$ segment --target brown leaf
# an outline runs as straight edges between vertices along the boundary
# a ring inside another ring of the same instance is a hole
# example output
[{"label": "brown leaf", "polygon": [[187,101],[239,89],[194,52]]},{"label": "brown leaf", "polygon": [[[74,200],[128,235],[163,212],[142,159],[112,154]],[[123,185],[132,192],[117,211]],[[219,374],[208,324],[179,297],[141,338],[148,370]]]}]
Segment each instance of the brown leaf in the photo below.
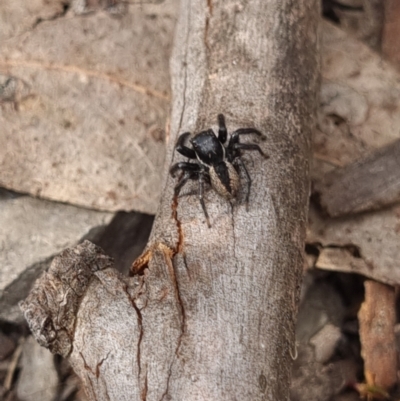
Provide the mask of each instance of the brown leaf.
[{"label": "brown leaf", "polygon": [[161,178],[160,173],[164,158],[164,144],[153,133],[164,128],[168,109],[169,85],[168,62],[170,51],[175,8],[150,5],[130,8],[132,12],[117,19],[105,13],[92,13],[85,17],[69,16],[39,23],[25,35],[15,36],[3,43],[0,52],[0,82],[7,90],[7,97],[0,98],[0,142],[7,145],[0,149],[0,185],[18,191],[45,198],[103,210],[135,210],[155,214],[160,188]]},{"label": "brown leaf", "polygon": [[[400,75],[377,54],[361,43],[330,24],[323,23],[322,66],[323,82],[319,126],[315,136],[314,153],[314,165],[311,173],[315,182],[321,180],[335,166],[344,166],[355,161],[366,153],[387,145],[400,138],[398,127],[400,126]],[[372,213],[365,213],[349,218],[323,219],[313,207],[310,211],[310,222],[307,243],[318,245],[320,251],[316,263],[318,267],[350,272],[356,272],[383,282],[393,284],[400,284],[400,275],[398,267],[400,232],[400,209],[395,206]]]},{"label": "brown leaf", "polygon": [[317,161],[313,176],[318,177],[333,166],[343,166],[357,160],[368,152],[382,147],[391,143],[400,138],[398,128],[400,124],[400,75],[376,53],[362,43],[351,37],[331,24],[323,22],[321,38],[322,66],[321,72],[323,79],[320,98],[320,105],[318,127],[314,140],[314,156]]}]

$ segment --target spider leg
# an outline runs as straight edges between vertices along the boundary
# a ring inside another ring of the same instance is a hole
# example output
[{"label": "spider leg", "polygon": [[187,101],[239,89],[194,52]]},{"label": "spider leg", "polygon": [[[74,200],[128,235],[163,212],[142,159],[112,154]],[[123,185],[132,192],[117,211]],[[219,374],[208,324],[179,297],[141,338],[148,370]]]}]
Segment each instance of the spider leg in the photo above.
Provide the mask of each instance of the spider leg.
[{"label": "spider leg", "polygon": [[211,182],[207,171],[200,165],[196,163],[184,162],[178,162],[171,167],[170,172],[171,176],[175,176],[176,172],[180,170],[183,174],[176,185],[174,189],[174,198],[177,198],[181,190],[188,180],[193,179],[191,180],[198,179],[199,183],[199,198],[202,209],[206,218],[207,224],[209,228],[211,227],[207,210],[205,205],[204,198],[204,182]]},{"label": "spider leg", "polygon": [[246,180],[247,184],[247,192],[245,200],[246,204],[246,211],[250,210],[249,209],[248,204],[249,206],[249,199],[252,181],[250,176],[245,166],[245,165],[239,157],[235,159],[233,163],[235,163],[238,167],[242,169],[245,175]]},{"label": "spider leg", "polygon": [[231,145],[234,150],[255,150],[259,152],[264,158],[269,158],[269,156],[265,154],[257,144],[250,144],[240,143],[236,142],[238,143],[234,143]]},{"label": "spider leg", "polygon": [[185,132],[179,136],[178,140],[175,147],[176,151],[177,151],[184,156],[185,156],[191,159],[196,159],[196,155],[194,150],[184,145],[184,143],[186,139],[190,134],[190,132]]},{"label": "spider leg", "polygon": [[265,137],[261,132],[256,129],[252,128],[242,128],[238,129],[232,133],[229,143],[229,146],[233,145],[234,143],[238,143],[240,135],[256,134],[262,138],[266,138]]},{"label": "spider leg", "polygon": [[204,214],[205,215],[208,227],[211,228],[211,223],[210,225],[209,217],[205,204],[203,194],[204,196],[204,186],[205,178],[207,177],[205,172],[203,171],[202,170],[199,174],[199,198]]},{"label": "spider leg", "polygon": [[183,175],[180,179],[176,185],[174,189],[174,195],[175,199],[179,194],[184,185],[186,184],[188,180],[198,178],[198,172],[190,171],[185,171]]},{"label": "spider leg", "polygon": [[180,170],[186,173],[186,172],[199,173],[201,169],[201,168],[198,163],[183,162],[179,162],[175,164],[170,168],[170,173],[174,178],[176,173],[176,172]]},{"label": "spider leg", "polygon": [[218,122],[219,126],[218,137],[219,142],[224,143],[226,142],[227,136],[227,129],[225,123],[225,119],[223,114],[219,114],[218,117]]}]

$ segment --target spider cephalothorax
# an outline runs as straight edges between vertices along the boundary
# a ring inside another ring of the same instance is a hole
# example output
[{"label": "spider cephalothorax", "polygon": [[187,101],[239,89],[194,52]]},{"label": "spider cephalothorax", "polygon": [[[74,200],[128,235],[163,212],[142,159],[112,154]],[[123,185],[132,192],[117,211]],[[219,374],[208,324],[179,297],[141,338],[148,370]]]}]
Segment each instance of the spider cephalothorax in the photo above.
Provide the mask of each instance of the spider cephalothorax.
[{"label": "spider cephalothorax", "polygon": [[177,171],[182,171],[182,174],[174,189],[175,197],[179,196],[180,191],[189,179],[197,179],[199,182],[199,199],[207,221],[208,226],[210,227],[209,217],[205,205],[203,196],[204,192],[204,182],[210,183],[214,190],[227,200],[231,200],[236,198],[240,185],[240,178],[239,176],[240,168],[244,173],[247,183],[246,206],[248,207],[251,183],[251,178],[241,158],[241,150],[255,150],[265,157],[267,157],[257,144],[239,142],[240,135],[255,134],[261,137],[263,136],[261,132],[253,128],[241,128],[234,131],[231,135],[227,146],[223,146],[227,139],[227,131],[224,116],[219,113],[218,118],[219,128],[217,137],[211,128],[196,134],[190,141],[192,148],[185,146],[184,143],[190,132],[186,132],[180,135],[175,148],[178,152],[190,159],[195,159],[195,162],[179,162],[173,165],[170,170],[171,175],[174,177]]}]

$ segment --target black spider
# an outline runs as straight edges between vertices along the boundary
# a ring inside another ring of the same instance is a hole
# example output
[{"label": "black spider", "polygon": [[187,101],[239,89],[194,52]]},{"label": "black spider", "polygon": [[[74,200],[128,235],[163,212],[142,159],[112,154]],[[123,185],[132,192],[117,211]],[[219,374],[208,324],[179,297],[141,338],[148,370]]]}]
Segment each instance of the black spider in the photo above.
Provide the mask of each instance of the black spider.
[{"label": "black spider", "polygon": [[251,178],[241,158],[241,150],[257,150],[262,156],[267,157],[257,144],[239,143],[240,135],[255,134],[263,138],[263,133],[253,128],[241,128],[234,131],[231,135],[227,146],[222,145],[226,142],[228,133],[226,128],[224,116],[219,113],[218,118],[219,128],[217,137],[211,128],[195,135],[190,141],[193,148],[185,147],[184,142],[191,132],[185,132],[179,136],[175,149],[184,156],[192,159],[196,159],[196,162],[179,162],[173,165],[170,170],[171,175],[174,177],[177,171],[183,172],[174,190],[175,197],[178,196],[182,188],[190,178],[199,180],[199,199],[207,221],[208,227],[211,227],[203,196],[204,192],[204,182],[210,183],[214,190],[223,197],[228,200],[236,198],[240,185],[239,173],[241,168],[244,173],[247,183],[246,208],[248,209],[249,198],[251,185]]}]

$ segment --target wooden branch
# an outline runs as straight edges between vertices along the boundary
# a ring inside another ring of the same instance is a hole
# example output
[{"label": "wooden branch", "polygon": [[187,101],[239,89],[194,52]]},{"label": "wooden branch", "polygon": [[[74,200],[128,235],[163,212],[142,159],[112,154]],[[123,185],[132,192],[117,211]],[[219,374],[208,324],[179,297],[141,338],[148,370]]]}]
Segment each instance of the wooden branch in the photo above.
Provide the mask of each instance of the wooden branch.
[{"label": "wooden branch", "polygon": [[396,294],[394,288],[371,280],[366,280],[364,284],[365,288],[365,299],[358,313],[358,317],[360,329],[361,354],[364,361],[364,374],[367,386],[374,386],[380,389],[384,392],[389,391],[394,387],[397,382],[397,365],[398,357],[396,347],[395,325],[396,323]]},{"label": "wooden branch", "polygon": [[[171,61],[173,104],[165,171],[166,182],[150,240],[145,252],[132,266],[132,279],[124,279],[108,268],[92,277],[85,296],[73,311],[77,318],[67,336],[72,345],[69,359],[84,383],[91,400],[288,400],[291,360],[295,354],[294,329],[302,270],[309,187],[308,175],[311,134],[314,124],[318,71],[316,30],[319,11],[316,0],[280,1],[255,0],[251,2],[182,0],[173,56]],[[249,151],[243,158],[253,180],[248,212],[243,201],[244,188],[236,203],[231,204],[211,190],[204,195],[212,226],[208,228],[198,199],[196,182],[174,203],[173,198],[174,179],[167,174],[171,163],[185,159],[173,150],[178,135],[185,131],[197,132],[210,127],[216,128],[217,113],[225,114],[229,133],[240,127],[255,127],[268,137],[260,146],[271,157],[267,160]],[[24,303],[26,312],[32,303]],[[53,313],[51,321],[59,315]]]},{"label": "wooden branch", "polygon": [[131,354],[140,347],[141,333],[140,295],[143,288],[143,277],[127,278],[120,275],[113,267],[112,259],[105,255],[101,249],[87,240],[74,248],[67,249],[54,259],[49,270],[37,281],[28,297],[20,305],[37,341],[54,353],[68,357],[74,369],[81,378],[88,396],[90,400],[142,400],[138,380],[140,374],[140,353]]}]

